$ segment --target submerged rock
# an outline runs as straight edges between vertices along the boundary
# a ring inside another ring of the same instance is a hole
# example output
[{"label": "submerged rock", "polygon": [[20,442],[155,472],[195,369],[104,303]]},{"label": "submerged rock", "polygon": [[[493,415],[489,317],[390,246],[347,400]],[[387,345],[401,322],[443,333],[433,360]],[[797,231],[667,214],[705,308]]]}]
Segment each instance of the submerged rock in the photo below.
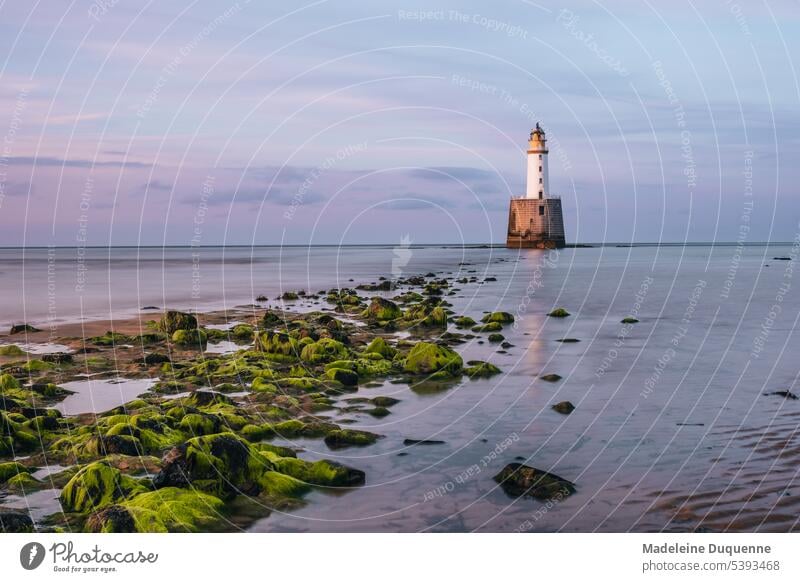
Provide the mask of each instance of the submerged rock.
[{"label": "submerged rock", "polygon": [[528,496],[541,500],[560,499],[575,493],[575,485],[559,476],[533,467],[518,463],[507,464],[494,478],[495,482],[499,483],[507,494],[515,497]]},{"label": "submerged rock", "polygon": [[507,312],[493,312],[485,315],[481,320],[483,323],[487,323],[494,322],[502,324],[513,323],[515,319],[513,315]]},{"label": "submerged rock", "polygon": [[502,372],[498,367],[490,363],[482,361],[473,360],[468,362],[469,367],[465,369],[465,373],[471,378],[487,378]]},{"label": "submerged rock", "polygon": [[346,429],[334,430],[327,434],[324,441],[327,446],[332,449],[341,449],[353,446],[366,446],[372,444],[377,441],[379,435],[365,431]]},{"label": "submerged rock", "polygon": [[623,324],[634,324],[639,322],[638,318],[628,316],[622,319],[621,322]]},{"label": "submerged rock", "polygon": [[561,375],[555,374],[547,374],[540,376],[541,379],[548,382],[556,382],[562,379]]},{"label": "submerged rock", "polygon": [[571,315],[566,309],[562,308],[557,308],[555,309],[549,313],[547,315],[551,317],[562,318],[567,317]]},{"label": "submerged rock", "polygon": [[571,402],[567,401],[562,401],[552,406],[552,409],[559,413],[567,415],[571,413],[575,408],[575,407]]},{"label": "submerged rock", "polygon": [[787,390],[781,390],[772,392],[766,394],[771,395],[780,396],[792,400],[798,400],[799,397],[795,394]]},{"label": "submerged rock", "polygon": [[370,305],[367,308],[362,315],[366,317],[380,321],[394,320],[402,316],[402,311],[398,305],[391,301],[381,297],[372,297]]},{"label": "submerged rock", "polygon": [[403,442],[404,446],[425,445],[439,445],[446,444],[445,441],[432,439],[416,439],[406,438]]}]

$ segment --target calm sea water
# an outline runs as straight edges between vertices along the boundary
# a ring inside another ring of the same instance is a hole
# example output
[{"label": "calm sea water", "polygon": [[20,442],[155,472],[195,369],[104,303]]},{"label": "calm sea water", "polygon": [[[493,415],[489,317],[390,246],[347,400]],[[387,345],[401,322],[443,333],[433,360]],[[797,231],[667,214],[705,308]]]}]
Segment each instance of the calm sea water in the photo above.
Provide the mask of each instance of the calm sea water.
[{"label": "calm sea water", "polygon": [[[367,471],[367,485],[345,494],[313,492],[305,506],[287,513],[276,512],[251,526],[254,531],[453,531],[797,530],[799,512],[800,402],[764,393],[797,389],[800,303],[795,261],[774,260],[796,252],[790,246],[748,247],[594,248],[520,252],[494,248],[384,248],[201,249],[193,260],[191,249],[89,250],[83,288],[77,288],[76,250],[60,249],[49,259],[47,250],[0,251],[1,321],[67,321],[79,318],[119,318],[146,305],[207,309],[251,303],[256,295],[277,296],[282,290],[323,289],[387,277],[433,272],[497,277],[495,282],[466,285],[451,300],[456,311],[478,319],[485,310],[505,310],[517,315],[517,325],[502,332],[513,345],[504,355],[493,345],[471,342],[458,349],[466,359],[488,359],[502,368],[504,375],[434,389],[387,383],[375,388],[362,388],[357,396],[391,395],[401,400],[383,420],[357,414],[355,426],[386,435],[375,446],[332,452],[317,440],[294,442],[306,448],[305,458],[332,458]],[[578,493],[555,504],[507,497],[490,478],[515,459],[575,481]],[[405,448],[404,438],[444,440],[444,445]],[[567,399],[577,407],[568,417],[554,412],[550,406]],[[557,320],[544,315],[558,305],[568,309],[573,316]],[[548,384],[537,377],[553,372],[564,378]],[[641,322],[627,327],[619,320],[633,313]],[[579,338],[579,343],[559,343],[562,338]]]}]

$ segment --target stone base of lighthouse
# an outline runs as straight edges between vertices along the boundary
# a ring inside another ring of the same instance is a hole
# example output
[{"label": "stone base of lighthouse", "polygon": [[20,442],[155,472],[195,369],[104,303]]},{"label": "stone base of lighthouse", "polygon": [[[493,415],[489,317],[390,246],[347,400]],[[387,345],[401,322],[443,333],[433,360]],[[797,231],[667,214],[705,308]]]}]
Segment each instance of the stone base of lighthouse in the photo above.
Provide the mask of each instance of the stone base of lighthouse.
[{"label": "stone base of lighthouse", "polygon": [[560,198],[533,199],[529,198],[512,198],[510,202],[507,243],[507,248],[563,248],[565,244],[565,235]]}]

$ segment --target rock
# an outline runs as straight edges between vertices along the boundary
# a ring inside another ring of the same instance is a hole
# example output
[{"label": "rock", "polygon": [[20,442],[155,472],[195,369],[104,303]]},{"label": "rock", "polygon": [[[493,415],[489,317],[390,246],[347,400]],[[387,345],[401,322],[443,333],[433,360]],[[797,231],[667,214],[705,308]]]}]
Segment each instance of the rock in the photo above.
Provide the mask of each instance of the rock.
[{"label": "rock", "polygon": [[168,355],[154,352],[145,355],[142,362],[146,365],[156,365],[171,362],[171,361]]},{"label": "rock", "polygon": [[781,396],[787,399],[794,400],[798,400],[798,396],[795,394],[787,390],[781,390],[772,392],[766,394],[769,395]]},{"label": "rock", "polygon": [[567,317],[571,315],[568,311],[563,308],[557,308],[555,309],[549,313],[547,315],[551,317],[562,318]]},{"label": "rock", "polygon": [[112,505],[90,515],[87,520],[85,528],[88,533],[134,533],[137,531],[133,517],[128,510],[119,505]]},{"label": "rock", "polygon": [[57,364],[68,364],[73,362],[73,358],[72,354],[63,352],[45,354],[41,356],[41,360],[45,362]]},{"label": "rock", "polygon": [[85,466],[69,481],[60,494],[60,502],[66,512],[91,512],[112,504],[137,491],[146,491],[145,487],[142,482],[123,474],[117,469],[102,460]]},{"label": "rock", "polygon": [[575,408],[575,407],[571,402],[567,401],[562,401],[552,406],[552,409],[559,413],[567,415],[571,413]]},{"label": "rock", "polygon": [[384,407],[376,407],[366,411],[366,413],[376,418],[382,418],[389,415],[390,411]]},{"label": "rock", "polygon": [[243,439],[230,432],[212,435],[195,437],[167,452],[162,461],[162,469],[155,477],[153,481],[156,488],[185,486],[190,484],[203,490],[222,496],[228,496],[238,493],[255,495],[260,491],[259,478],[262,472],[268,468],[258,453]]},{"label": "rock", "polygon": [[400,402],[401,401],[392,397],[384,396],[379,396],[371,399],[370,401],[374,406],[379,407],[390,407]]},{"label": "rock", "polygon": [[299,480],[313,485],[333,487],[349,487],[361,485],[365,482],[365,473],[360,470],[351,468],[332,461],[324,460],[311,462],[300,459],[283,457],[274,460],[277,470],[284,474],[289,475]]},{"label": "rock", "polygon": [[198,328],[198,323],[195,316],[188,313],[177,311],[167,311],[162,317],[158,325],[160,331],[171,335],[180,330],[192,331]]},{"label": "rock", "polygon": [[502,330],[502,324],[495,322],[490,322],[483,325],[476,326],[472,328],[472,331],[478,333],[494,332],[498,332]]},{"label": "rock", "polygon": [[423,446],[432,445],[439,445],[446,444],[445,441],[432,439],[416,439],[406,438],[403,442],[404,446],[425,445]]},{"label": "rock", "polygon": [[502,334],[498,333],[491,333],[487,338],[488,341],[492,343],[499,343],[504,342],[505,338]]},{"label": "rock", "polygon": [[206,332],[201,329],[196,329],[190,330],[180,329],[173,332],[171,339],[174,344],[198,348],[200,348],[207,343],[208,339]]},{"label": "rock", "polygon": [[14,344],[10,344],[6,345],[0,346],[0,356],[17,357],[24,356],[26,353],[18,346]]},{"label": "rock", "polygon": [[20,474],[28,474],[31,472],[28,468],[17,462],[12,461],[10,462],[0,463],[0,485],[2,485],[14,477]]},{"label": "rock", "polygon": [[638,318],[628,316],[622,319],[621,322],[623,324],[634,324],[639,322]]},{"label": "rock", "polygon": [[576,343],[580,342],[580,340],[575,338],[562,338],[564,339],[560,339],[556,340],[557,342],[564,343]]},{"label": "rock", "polygon": [[487,362],[473,360],[466,363],[470,366],[465,369],[465,373],[471,378],[487,378],[502,372],[497,366]]},{"label": "rock", "polygon": [[[121,503],[120,508],[131,515],[135,525],[135,531],[143,533],[189,532],[207,531],[223,518],[224,503],[216,497],[199,491],[174,488],[164,488],[154,491],[140,494]],[[120,516],[121,525],[127,525],[124,517]]]},{"label": "rock", "polygon": [[470,317],[466,316],[462,316],[457,318],[456,318],[454,322],[457,327],[462,328],[466,328],[474,326],[476,324],[475,320]]},{"label": "rock", "polygon": [[519,463],[510,463],[501,472],[494,476],[494,480],[498,483],[508,495],[518,497],[523,495],[533,497],[540,500],[559,499],[569,496],[575,492],[574,484],[554,474]]},{"label": "rock", "polygon": [[385,321],[397,319],[402,316],[402,311],[396,303],[381,297],[372,297],[370,304],[362,314],[362,316],[379,321]]},{"label": "rock", "polygon": [[462,371],[463,361],[460,355],[447,347],[427,342],[419,342],[410,351],[404,363],[404,370],[409,373],[435,375],[443,378],[459,375]]},{"label": "rock", "polygon": [[541,379],[546,381],[549,382],[556,382],[562,379],[561,375],[555,374],[548,374],[540,376]]},{"label": "rock", "polygon": [[20,324],[12,325],[9,332],[10,335],[13,335],[21,333],[32,333],[42,331],[28,324]]},{"label": "rock", "polygon": [[31,533],[34,531],[33,522],[29,515],[18,511],[8,510],[0,507],[0,532],[7,533]]},{"label": "rock", "polygon": [[295,356],[299,355],[299,344],[295,339],[284,333],[269,331],[257,333],[255,339],[255,348],[260,351],[267,353],[288,356]]},{"label": "rock", "polygon": [[383,337],[377,337],[372,340],[364,350],[365,353],[374,353],[379,354],[386,359],[391,359],[397,354],[397,350],[389,345]]},{"label": "rock", "polygon": [[494,322],[502,324],[510,323],[514,323],[514,316],[507,312],[493,312],[485,315],[481,320],[484,323],[489,323]]},{"label": "rock", "polygon": [[282,294],[280,298],[281,299],[285,301],[291,301],[298,300],[299,298],[299,294],[295,292],[291,292],[287,291]]},{"label": "rock", "polygon": [[350,370],[339,368],[333,368],[326,370],[325,375],[332,380],[340,383],[345,386],[357,386],[359,377],[357,373]]},{"label": "rock", "polygon": [[366,446],[372,444],[377,441],[379,435],[365,431],[346,429],[332,430],[324,439],[325,444],[332,449],[341,449],[353,446]]},{"label": "rock", "polygon": [[346,360],[349,356],[349,352],[346,346],[339,341],[329,338],[321,338],[318,341],[305,345],[300,353],[300,359],[313,364],[325,362],[329,362],[333,360]]}]

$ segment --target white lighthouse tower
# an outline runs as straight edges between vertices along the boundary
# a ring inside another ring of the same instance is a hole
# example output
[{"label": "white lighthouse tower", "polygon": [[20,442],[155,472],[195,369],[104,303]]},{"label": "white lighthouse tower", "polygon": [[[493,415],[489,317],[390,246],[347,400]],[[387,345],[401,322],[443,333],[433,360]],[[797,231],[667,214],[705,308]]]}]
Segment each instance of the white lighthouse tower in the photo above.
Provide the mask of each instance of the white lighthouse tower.
[{"label": "white lighthouse tower", "polygon": [[548,152],[544,130],[538,124],[529,134],[527,157],[527,180],[525,196],[510,198],[507,247],[512,248],[562,248],[566,245],[561,202],[560,197],[551,195],[549,190],[548,167]]},{"label": "white lighthouse tower", "polygon": [[543,200],[547,198],[549,192],[548,173],[548,151],[546,145],[546,139],[544,131],[537,122],[535,129],[531,131],[528,144],[527,157],[527,181],[526,198]]}]

